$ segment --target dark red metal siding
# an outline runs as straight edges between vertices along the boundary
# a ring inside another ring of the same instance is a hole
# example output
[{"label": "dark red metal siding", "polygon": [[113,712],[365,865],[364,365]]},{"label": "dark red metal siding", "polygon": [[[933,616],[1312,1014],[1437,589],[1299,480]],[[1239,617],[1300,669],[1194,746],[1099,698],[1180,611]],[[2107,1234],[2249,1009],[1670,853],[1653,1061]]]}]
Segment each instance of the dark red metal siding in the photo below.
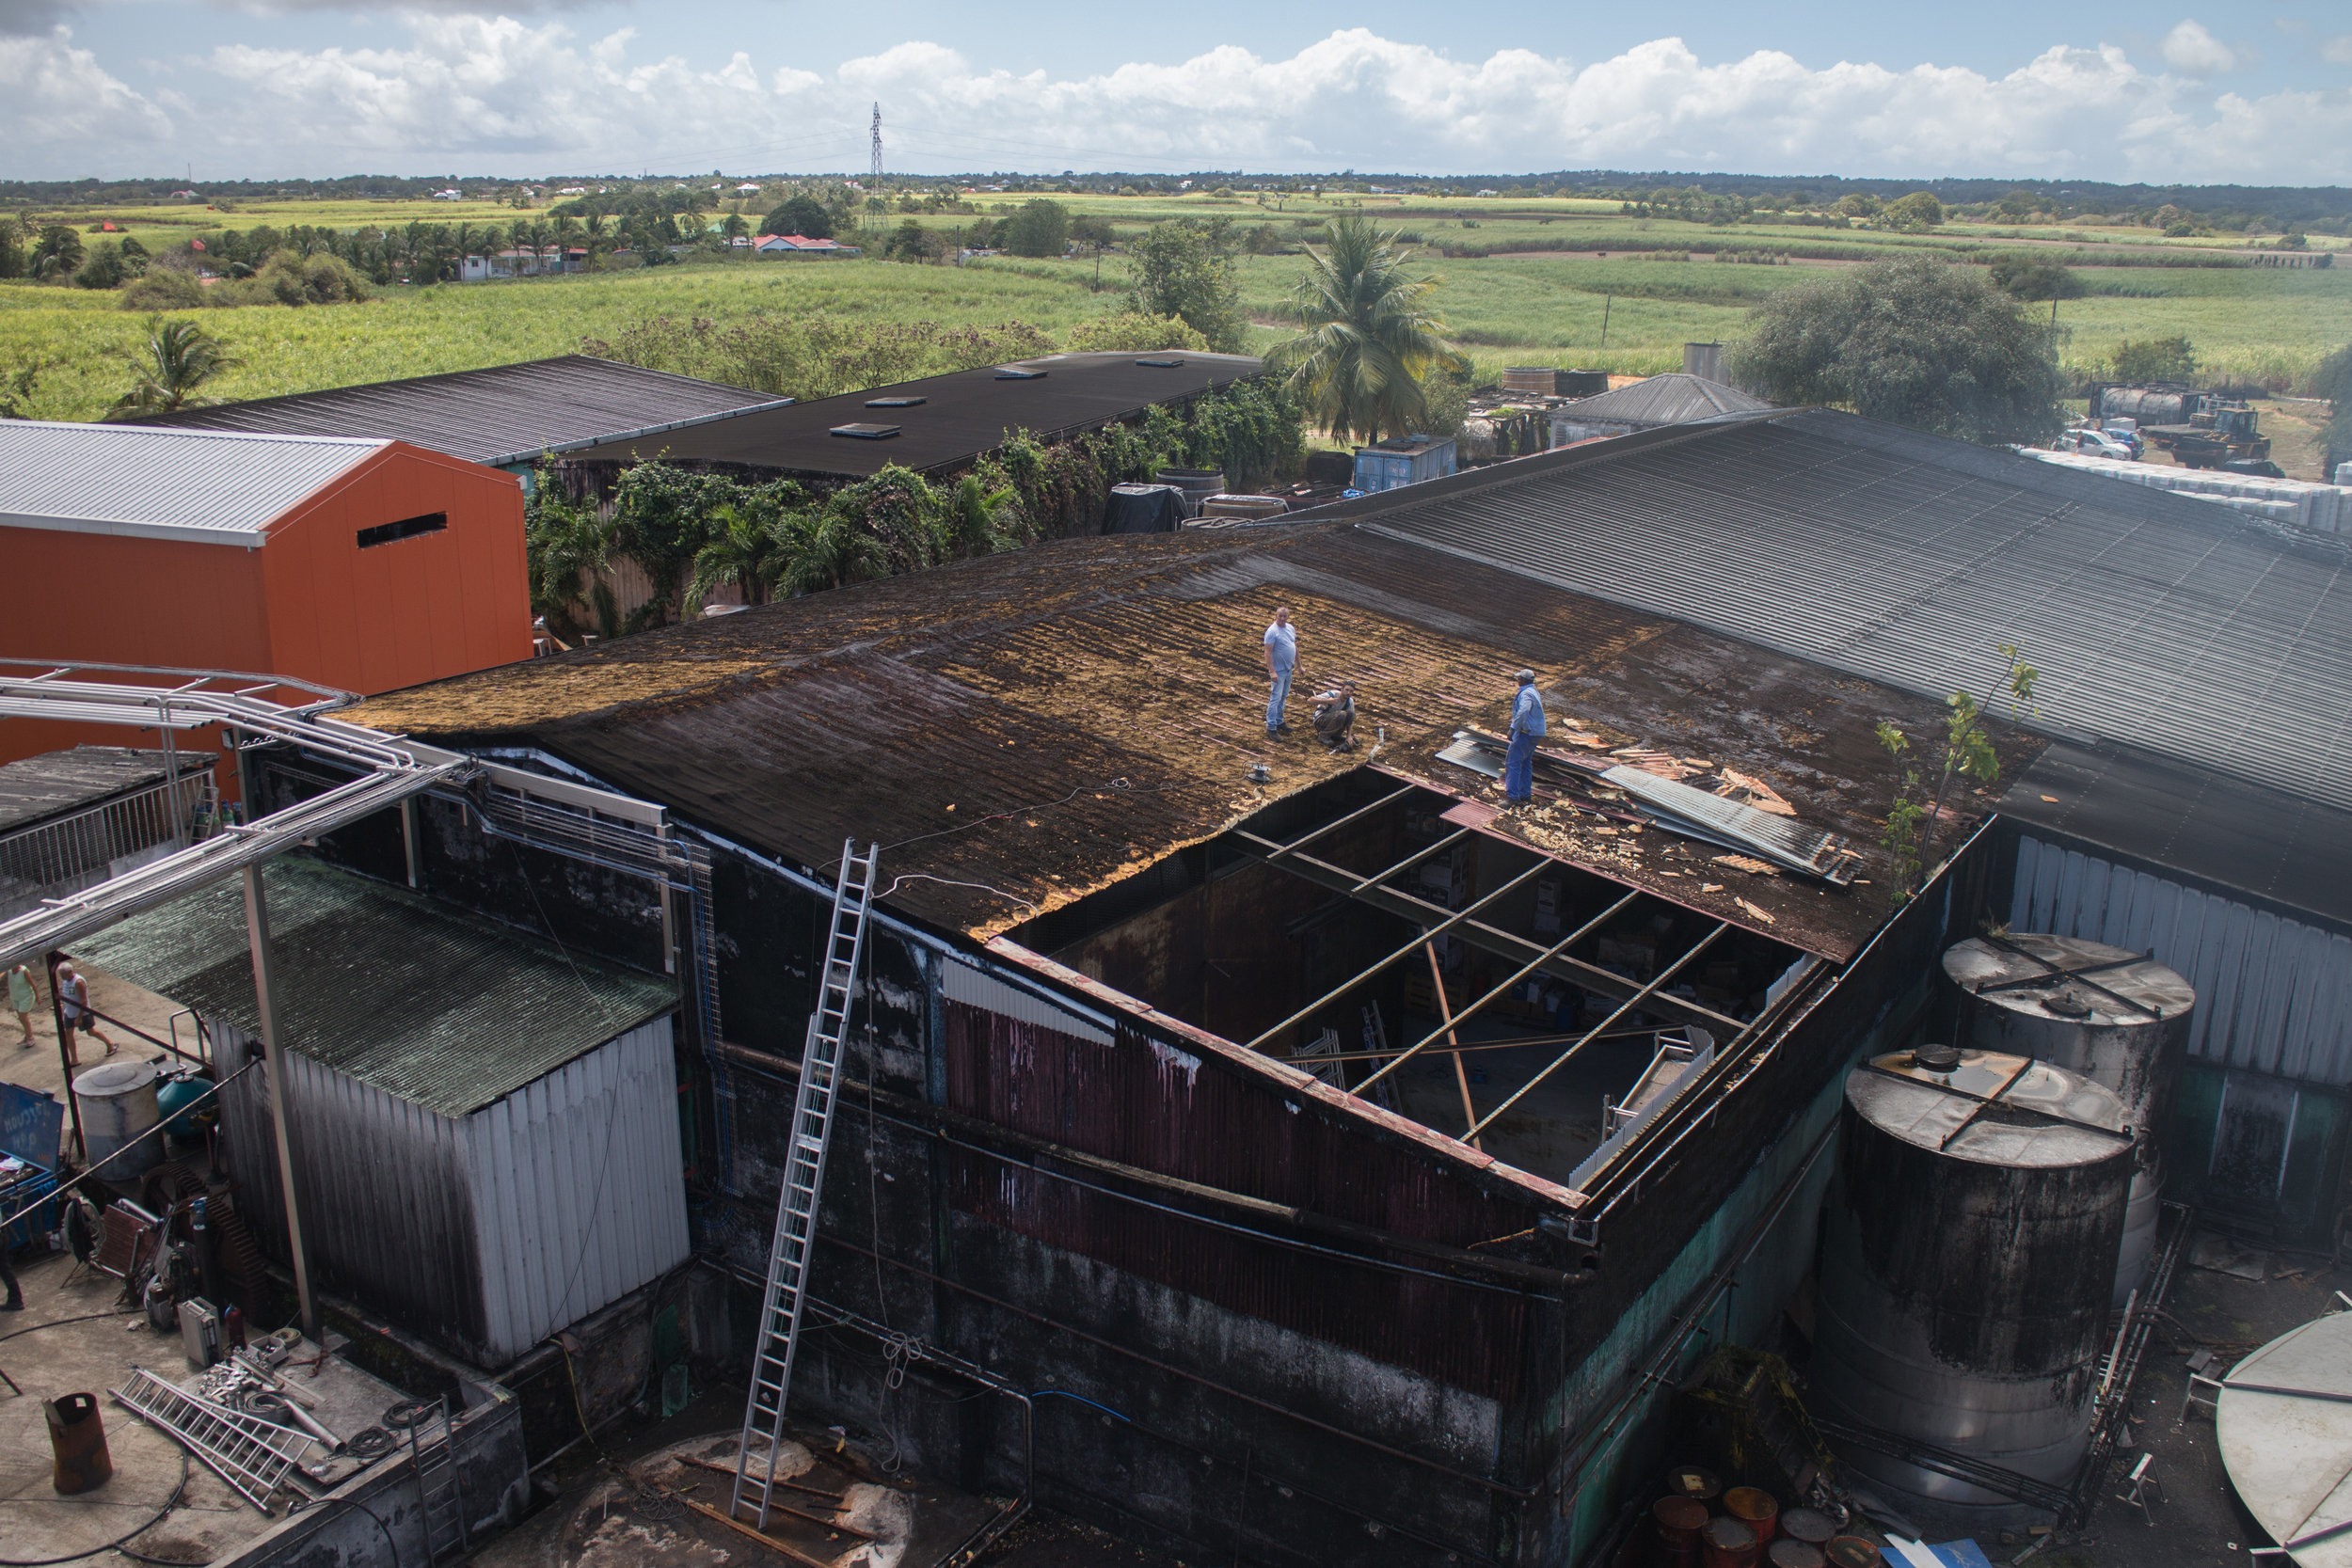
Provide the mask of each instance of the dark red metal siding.
[{"label": "dark red metal siding", "polygon": [[[1029,1134],[1144,1168],[1422,1239],[1461,1245],[1519,1232],[1534,1222],[1533,1211],[1490,1197],[1430,1160],[1383,1143],[1269,1085],[1253,1085],[1215,1063],[1129,1034],[1109,1047],[952,1002],[946,1005],[948,1102],[955,1109]],[[1515,1394],[1527,1305],[1523,1296],[1299,1252],[1112,1198],[965,1150],[951,1149],[951,1201],[976,1217],[1293,1330],[1494,1399]]]}]

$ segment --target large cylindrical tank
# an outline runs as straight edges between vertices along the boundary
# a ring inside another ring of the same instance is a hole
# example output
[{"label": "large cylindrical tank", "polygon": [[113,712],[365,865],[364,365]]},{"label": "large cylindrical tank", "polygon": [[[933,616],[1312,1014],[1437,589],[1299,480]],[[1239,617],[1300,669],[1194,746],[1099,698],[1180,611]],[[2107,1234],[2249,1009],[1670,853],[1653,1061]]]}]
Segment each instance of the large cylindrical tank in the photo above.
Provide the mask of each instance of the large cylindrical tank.
[{"label": "large cylindrical tank", "polygon": [[161,1136],[139,1139],[161,1121],[156,1068],[148,1062],[107,1062],[75,1075],[72,1086],[78,1106],[87,1165],[102,1179],[119,1183],[141,1176],[162,1159]]},{"label": "large cylindrical tank", "polygon": [[2130,387],[2109,387],[2102,389],[2101,405],[2095,417],[2132,417],[2141,427],[2188,424],[2191,414],[2202,402],[2194,392],[2179,388],[2163,388]]},{"label": "large cylindrical tank", "polygon": [[2116,1092],[2123,1103],[2127,1125],[2138,1142],[2137,1160],[2112,1303],[2121,1306],[2145,1280],[2156,1241],[2164,1183],[2160,1142],[2169,1118],[2196,1001],[2194,989],[2173,970],[2128,950],[2077,938],[2031,934],[2007,937],[2000,943],[1975,938],[1948,949],[1943,961],[1947,976],[1965,995],[1959,1001],[1965,1044],[2044,1060],[2099,1082]]},{"label": "large cylindrical tank", "polygon": [[[2085,1450],[2134,1156],[2114,1091],[2071,1072],[2009,1053],[1925,1049],[1879,1057],[1849,1075],[1841,1127],[1840,1162],[1824,1217],[1817,1329],[1811,1369],[1817,1411],[1831,1419],[1896,1433],[2058,1483],[2069,1482]],[[1975,1513],[1987,1524],[2010,1521],[2021,1512],[2010,1499],[1908,1463],[1854,1447],[1844,1450],[1850,1466],[1888,1491]]]}]

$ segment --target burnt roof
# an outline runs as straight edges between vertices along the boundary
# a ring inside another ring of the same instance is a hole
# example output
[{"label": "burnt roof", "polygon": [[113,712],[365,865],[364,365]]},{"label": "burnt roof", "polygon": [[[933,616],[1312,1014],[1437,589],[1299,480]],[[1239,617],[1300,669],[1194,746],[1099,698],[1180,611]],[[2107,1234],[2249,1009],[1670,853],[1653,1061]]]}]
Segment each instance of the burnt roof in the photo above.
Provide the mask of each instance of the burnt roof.
[{"label": "burnt roof", "polygon": [[2126,743],[2202,771],[2344,809],[2352,800],[2352,547],[2187,498],[2140,488],[1841,413],[1810,409],[1662,429],[1582,446],[1326,509],[1315,515],[1359,518],[1375,531],[1652,613],[1672,616],[1923,695],[1998,692],[2007,673],[1999,644],[2015,643],[2041,672],[2038,723],[2065,736]]},{"label": "burnt roof", "polygon": [[[1885,917],[1890,889],[1875,840],[1893,784],[1872,732],[1882,719],[1924,731],[1938,705],[1692,627],[1359,529],[1311,525],[1060,542],[811,596],[375,698],[351,711],[359,721],[460,744],[530,744],[756,850],[821,869],[850,835],[883,844],[889,903],[939,926],[987,936],[1119,881],[1294,793],[1369,763],[1461,796],[1492,797],[1486,779],[1437,758],[1462,726],[1502,727],[1518,667],[1534,665],[1557,714],[1584,721],[1612,744],[1639,743],[1755,773],[1784,794],[1804,821],[1847,834],[1865,856],[1863,881],[1849,890],[1724,870],[1710,848],[1666,837],[1507,819],[1493,826],[1581,865],[1835,958],[1847,958]],[[1277,603],[1293,606],[1301,629],[1299,682],[1357,679],[1363,751],[1332,758],[1304,735],[1270,744],[1264,735],[1261,634]],[[1263,761],[1275,781],[1262,790],[1248,776]]]},{"label": "burnt roof", "polygon": [[[1035,379],[1008,379],[993,365],[762,411],[645,439],[605,447],[581,456],[621,463],[662,459],[681,464],[824,479],[866,477],[891,463],[927,473],[961,466],[997,448],[1016,429],[1051,438],[1140,415],[1146,408],[1257,374],[1262,365],[1254,357],[1184,352],[1152,355],[1122,353],[1065,354],[1009,363],[1009,367],[1045,372]],[[835,427],[879,419],[899,427],[901,434],[887,439],[851,439],[831,434]],[[892,407],[879,416],[866,408],[869,400],[922,398],[921,404]]]},{"label": "burnt roof", "polygon": [[785,402],[771,395],[610,360],[575,355],[476,370],[184,409],[138,421],[142,424],[235,432],[399,438],[429,450],[492,466],[529,461],[545,451],[561,451]]}]

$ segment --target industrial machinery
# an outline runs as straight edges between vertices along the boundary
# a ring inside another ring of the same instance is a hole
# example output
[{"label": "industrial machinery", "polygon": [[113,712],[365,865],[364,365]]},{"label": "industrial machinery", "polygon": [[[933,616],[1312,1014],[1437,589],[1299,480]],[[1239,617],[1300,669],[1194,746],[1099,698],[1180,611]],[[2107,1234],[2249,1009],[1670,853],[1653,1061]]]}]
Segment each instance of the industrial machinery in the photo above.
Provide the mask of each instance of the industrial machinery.
[{"label": "industrial machinery", "polygon": [[1904,1455],[1908,1445],[1952,1452],[2062,1497],[2090,1448],[2117,1250],[2122,1232],[2135,1156],[2122,1099],[2101,1084],[2024,1055],[1925,1045],[1864,1062],[1847,1079],[1838,1169],[1822,1218],[1818,1322],[1811,1366],[1814,1413],[1837,1447],[1847,1482],[1861,1479],[1895,1497],[1924,1499],[1994,1526],[2028,1517],[2016,1486],[1995,1492]]},{"label": "industrial machinery", "polygon": [[2037,1058],[2088,1077],[2114,1091],[2124,1105],[2126,1129],[2136,1141],[2136,1164],[2111,1304],[2119,1306],[2145,1280],[2158,1228],[2164,1182],[2158,1139],[2171,1103],[2195,1007],[2195,990],[2181,975],[2145,955],[2076,937],[2023,934],[1972,939],[1947,950],[1943,969],[1959,994],[1959,1038],[1979,1048]]},{"label": "industrial machinery", "polygon": [[2169,452],[2186,467],[2211,468],[2229,462],[2261,462],[2269,459],[2272,442],[2259,432],[2259,413],[2244,402],[2174,382],[2142,386],[2096,388],[2091,401],[2090,420],[2095,424],[2111,418],[2131,419],[2140,437]]}]

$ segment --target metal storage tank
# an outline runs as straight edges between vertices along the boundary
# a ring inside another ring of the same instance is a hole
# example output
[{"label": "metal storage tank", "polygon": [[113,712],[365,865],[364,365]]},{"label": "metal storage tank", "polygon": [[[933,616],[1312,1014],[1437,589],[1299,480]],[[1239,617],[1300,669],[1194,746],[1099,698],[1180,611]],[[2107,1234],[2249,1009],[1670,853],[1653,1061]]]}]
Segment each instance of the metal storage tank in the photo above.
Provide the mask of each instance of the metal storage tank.
[{"label": "metal storage tank", "polygon": [[109,1062],[84,1070],[73,1078],[72,1086],[81,1118],[86,1163],[101,1177],[115,1182],[134,1181],[162,1159],[162,1138],[151,1137],[131,1147],[161,1120],[156,1068],[148,1062]]},{"label": "metal storage tank", "polygon": [[2054,935],[2017,935],[1998,940],[1972,939],[1948,949],[1943,962],[1947,978],[1971,1000],[1963,1000],[1962,1037],[1975,1047],[2035,1057],[2090,1078],[2115,1091],[2124,1105],[2125,1125],[2138,1141],[2137,1161],[2111,1304],[2120,1306],[2145,1279],[2156,1239],[2164,1183],[2159,1139],[2169,1116],[2196,1000],[2194,989],[2177,973],[2145,956],[2100,942]]},{"label": "metal storage tank", "polygon": [[[1925,1047],[1880,1057],[1854,1069],[1847,1081],[1838,1171],[1824,1218],[1817,1330],[1811,1367],[1817,1411],[1833,1421],[1890,1431],[2063,1485],[2084,1454],[2134,1158],[2121,1100],[2106,1085],[2018,1054]],[[1872,1451],[1847,1449],[1851,1466],[1884,1488],[2005,1523],[2019,1505],[1962,1481]]]}]

